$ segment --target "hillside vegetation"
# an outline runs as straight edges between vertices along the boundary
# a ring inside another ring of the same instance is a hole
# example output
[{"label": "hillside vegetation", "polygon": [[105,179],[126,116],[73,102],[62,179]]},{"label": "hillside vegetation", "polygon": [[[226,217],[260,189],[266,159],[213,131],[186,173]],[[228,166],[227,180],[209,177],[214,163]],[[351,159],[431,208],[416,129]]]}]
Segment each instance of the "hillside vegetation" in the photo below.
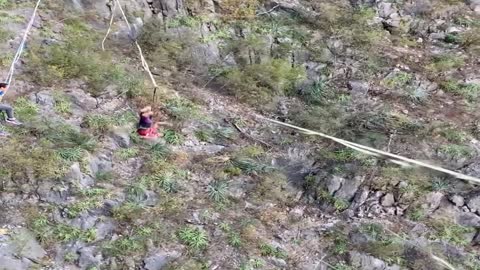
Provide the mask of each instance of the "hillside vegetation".
[{"label": "hillside vegetation", "polygon": [[[480,269],[480,195],[478,185],[422,168],[404,166],[261,120],[258,114],[480,178],[480,128],[478,104],[480,97],[480,2],[475,0],[420,0],[416,1],[324,0],[269,1],[263,0],[120,0],[134,31],[129,30],[117,8],[104,51],[100,45],[109,25],[113,2],[82,0],[43,0],[14,81],[4,101],[13,104],[17,118],[26,124],[20,127],[0,126],[12,135],[0,139],[0,269],[131,269],[220,270],[286,269],[315,270]],[[35,3],[27,1],[0,0],[0,75],[5,76]],[[138,109],[152,104],[156,119],[173,124],[162,128],[163,138],[151,142],[135,134]],[[156,91],[142,67],[133,39],[140,44],[159,87]]]}]

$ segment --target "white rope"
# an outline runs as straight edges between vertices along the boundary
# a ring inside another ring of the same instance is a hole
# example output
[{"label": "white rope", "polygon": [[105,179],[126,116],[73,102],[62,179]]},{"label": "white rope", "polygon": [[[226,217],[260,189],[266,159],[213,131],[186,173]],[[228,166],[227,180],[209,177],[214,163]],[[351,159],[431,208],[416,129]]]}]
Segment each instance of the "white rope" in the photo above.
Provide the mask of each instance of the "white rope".
[{"label": "white rope", "polygon": [[392,159],[395,161],[402,161],[409,164],[412,164],[451,175],[459,179],[470,181],[480,184],[480,179],[475,177],[470,176],[456,172],[423,162],[390,153],[373,148],[351,142],[341,139],[322,133],[303,128],[297,126],[282,122],[257,115],[257,117],[275,124],[287,127],[298,130],[308,135],[314,135],[323,137],[331,140],[350,148],[370,155],[379,156],[384,156]]},{"label": "white rope", "polygon": [[[134,43],[137,48],[142,64],[142,66],[147,73],[148,73],[150,80],[151,80],[154,87],[157,88],[158,86],[156,82],[148,64],[143,54],[143,52],[137,40],[135,38]],[[115,1],[119,7],[122,14],[122,16],[128,27],[131,34],[133,33],[133,29],[128,20],[123,9],[119,0],[115,0]]]},{"label": "white rope", "polygon": [[113,3],[113,7],[111,9],[111,16],[109,24],[109,27],[102,41],[101,47],[102,45],[102,50],[105,51],[105,47],[104,46],[105,42],[111,31],[111,30],[113,23],[114,16],[116,7],[116,3],[114,1]]},{"label": "white rope", "polygon": [[[14,75],[16,62],[17,63],[18,62],[24,49],[25,43],[29,33],[33,25],[36,15],[39,6],[42,0],[38,0],[35,7],[31,17],[24,34],[21,42],[14,57],[8,73],[7,78],[5,82],[10,85]],[[2,97],[0,95],[0,101]]]}]

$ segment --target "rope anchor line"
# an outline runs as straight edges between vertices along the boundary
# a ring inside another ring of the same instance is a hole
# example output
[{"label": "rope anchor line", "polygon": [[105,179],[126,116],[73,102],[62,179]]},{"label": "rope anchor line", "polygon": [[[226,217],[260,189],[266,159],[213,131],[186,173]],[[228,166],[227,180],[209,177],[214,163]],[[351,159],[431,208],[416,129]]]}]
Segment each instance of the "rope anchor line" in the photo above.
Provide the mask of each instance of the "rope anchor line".
[{"label": "rope anchor line", "polygon": [[272,123],[278,125],[286,127],[297,130],[307,135],[311,135],[318,136],[334,141],[345,146],[355,150],[369,155],[380,157],[386,157],[396,163],[414,165],[426,168],[447,174],[459,179],[470,181],[480,185],[480,179],[472,176],[467,175],[447,169],[434,165],[408,158],[398,155],[383,151],[370,147],[362,145],[331,136],[320,132],[318,132],[275,120],[258,115],[259,118]]},{"label": "rope anchor line", "polygon": [[[19,60],[23,52],[28,35],[34,23],[38,9],[42,0],[38,0],[36,4],[31,17],[28,23],[21,41],[16,52],[14,56],[6,78],[4,82],[10,85],[13,79],[15,71],[15,67]],[[0,100],[1,100],[3,96],[0,96]]]}]

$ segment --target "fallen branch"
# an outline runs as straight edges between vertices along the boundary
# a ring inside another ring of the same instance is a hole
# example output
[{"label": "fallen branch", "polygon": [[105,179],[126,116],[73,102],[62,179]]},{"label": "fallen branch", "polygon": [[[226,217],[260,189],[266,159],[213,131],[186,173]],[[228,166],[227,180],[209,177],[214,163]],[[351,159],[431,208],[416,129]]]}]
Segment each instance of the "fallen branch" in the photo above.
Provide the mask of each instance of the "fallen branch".
[{"label": "fallen branch", "polygon": [[243,131],[236,123],[225,120],[228,122],[243,135],[247,138],[254,141],[258,142],[265,146],[269,148],[270,148],[274,147],[270,144],[260,139],[255,138],[252,136]]},{"label": "fallen branch", "polygon": [[259,16],[271,13],[272,12],[279,7],[281,6],[277,4],[277,5],[270,9],[270,10],[256,14],[256,16]]}]

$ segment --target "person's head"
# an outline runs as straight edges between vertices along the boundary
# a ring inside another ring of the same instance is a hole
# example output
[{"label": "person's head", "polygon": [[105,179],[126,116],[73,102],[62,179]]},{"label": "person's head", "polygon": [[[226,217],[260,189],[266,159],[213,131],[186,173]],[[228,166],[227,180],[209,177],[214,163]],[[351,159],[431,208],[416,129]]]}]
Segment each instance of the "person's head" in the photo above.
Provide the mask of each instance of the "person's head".
[{"label": "person's head", "polygon": [[0,83],[0,90],[6,90],[8,86],[8,84],[6,83]]},{"label": "person's head", "polygon": [[140,116],[149,116],[153,114],[151,110],[151,106],[147,106],[140,110]]}]

